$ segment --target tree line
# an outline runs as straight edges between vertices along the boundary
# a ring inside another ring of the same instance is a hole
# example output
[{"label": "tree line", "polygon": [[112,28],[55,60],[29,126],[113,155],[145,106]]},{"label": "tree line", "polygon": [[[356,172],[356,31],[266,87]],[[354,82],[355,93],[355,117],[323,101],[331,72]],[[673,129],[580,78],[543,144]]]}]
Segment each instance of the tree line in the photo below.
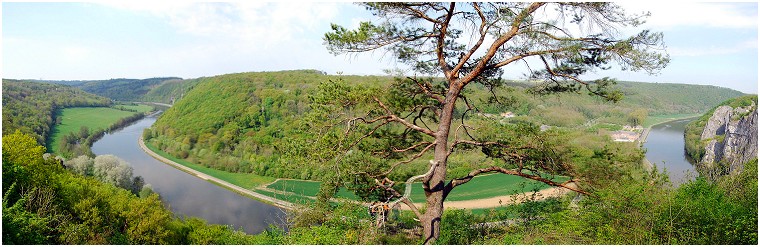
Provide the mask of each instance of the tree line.
[{"label": "tree line", "polygon": [[137,113],[136,111],[132,110],[135,114],[118,120],[106,129],[101,129],[91,130],[85,126],[82,126],[78,132],[72,132],[62,137],[58,151],[65,157],[76,157],[82,155],[93,157],[95,156],[91,149],[92,144],[102,138],[105,134],[125,127],[145,117],[146,113]]},{"label": "tree line", "polygon": [[17,130],[33,135],[39,144],[45,145],[50,134],[52,127],[56,122],[56,118],[55,114],[57,110],[67,107],[97,107],[108,106],[112,103],[109,99],[87,93],[81,90],[62,85],[3,79],[2,87],[3,89],[3,134],[9,134]]}]

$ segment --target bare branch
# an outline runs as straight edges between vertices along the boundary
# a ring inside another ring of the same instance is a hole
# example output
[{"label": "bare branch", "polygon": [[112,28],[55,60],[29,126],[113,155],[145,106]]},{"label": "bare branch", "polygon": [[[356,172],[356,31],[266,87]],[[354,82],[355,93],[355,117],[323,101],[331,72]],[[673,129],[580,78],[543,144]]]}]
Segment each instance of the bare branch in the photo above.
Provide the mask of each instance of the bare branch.
[{"label": "bare branch", "polygon": [[479,31],[480,36],[478,40],[468,52],[462,57],[458,63],[452,70],[453,73],[457,73],[466,63],[471,57],[480,47],[483,43],[487,35],[486,29],[486,25],[487,21],[482,11],[478,5],[478,3],[473,3],[473,7],[478,14],[481,20]]},{"label": "bare branch", "polygon": [[394,169],[400,165],[409,163],[419,158],[425,154],[431,148],[435,146],[437,142],[434,141],[427,146],[421,151],[410,158],[406,160],[398,162],[391,166],[391,168],[385,172],[372,177],[381,177],[386,176],[391,173]]},{"label": "bare branch", "polygon": [[412,129],[430,136],[435,138],[437,135],[436,133],[428,129],[412,124],[401,118],[400,118],[391,112],[388,107],[383,104],[377,97],[373,97],[373,98],[380,106],[380,107],[384,109],[388,115],[389,121],[392,121],[400,123],[408,128]]},{"label": "bare branch", "polygon": [[417,79],[410,77],[406,77],[411,80],[428,96],[438,101],[438,102],[443,104],[445,99],[441,98],[441,95],[436,94],[430,91],[429,88],[424,85],[422,85]]},{"label": "bare branch", "polygon": [[492,44],[488,49],[486,53],[471,72],[461,79],[464,84],[468,83],[479,75],[487,68],[487,65],[496,54],[500,47],[517,35],[520,28],[520,24],[534,12],[546,3],[537,2],[539,3],[533,3],[522,11],[514,20],[509,31],[500,37],[495,41]]},{"label": "bare branch", "polygon": [[437,38],[437,42],[436,53],[438,59],[439,65],[447,79],[451,79],[457,76],[451,73],[451,69],[445,59],[444,51],[444,43],[447,34],[450,21],[452,17],[455,6],[455,2],[451,2],[448,10],[447,11],[446,18],[443,23],[440,23],[440,32]]},{"label": "bare branch", "polygon": [[416,148],[425,144],[433,144],[430,142],[424,141],[426,142],[421,142],[419,143],[404,149],[395,149],[392,151],[397,152],[405,152]]}]

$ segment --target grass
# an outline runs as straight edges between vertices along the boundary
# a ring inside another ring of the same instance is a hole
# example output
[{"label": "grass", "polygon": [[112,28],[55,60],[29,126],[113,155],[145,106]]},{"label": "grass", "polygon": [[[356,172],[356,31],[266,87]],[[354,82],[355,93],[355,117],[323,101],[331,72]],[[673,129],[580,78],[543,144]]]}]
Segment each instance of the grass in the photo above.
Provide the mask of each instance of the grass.
[{"label": "grass", "polygon": [[610,131],[615,131],[622,130],[623,128],[623,126],[617,124],[603,123],[599,123],[589,128],[589,130],[594,131],[601,129],[604,129]]},{"label": "grass", "polygon": [[303,204],[312,203],[316,200],[301,195],[291,194],[283,194],[269,191],[260,189],[255,189],[252,191],[281,200],[297,204]]},{"label": "grass", "polygon": [[658,124],[662,123],[679,119],[683,119],[701,116],[703,114],[670,114],[668,115],[662,115],[648,116],[644,122],[644,127],[647,128],[652,126]]},{"label": "grass", "polygon": [[275,178],[247,173],[235,173],[218,170],[195,164],[182,159],[177,158],[157,148],[149,142],[145,142],[146,146],[151,150],[161,156],[197,171],[217,178],[246,189],[252,190],[256,187],[262,184],[270,183],[275,180]]},{"label": "grass", "polygon": [[[538,181],[531,180],[516,176],[508,175],[507,174],[493,174],[478,176],[469,182],[459,186],[453,190],[447,197],[446,201],[464,201],[468,200],[481,199],[527,192],[549,188],[550,186]],[[420,183],[414,183],[412,190],[411,199],[416,202],[421,202],[425,201],[424,192]],[[559,177],[553,181],[562,182],[567,181],[568,178]]]},{"label": "grass", "polygon": [[[321,182],[304,180],[284,179],[275,180],[275,178],[251,174],[226,172],[191,163],[185,160],[174,157],[165,152],[160,150],[147,141],[145,145],[159,155],[190,168],[247,189],[278,199],[294,203],[315,202],[311,197],[316,197],[319,191]],[[476,177],[470,182],[458,187],[447,197],[447,201],[462,201],[488,198],[540,190],[551,187],[543,183],[515,176],[502,174],[490,174]],[[414,202],[424,202],[425,198],[421,183],[413,183],[412,193],[410,197]],[[342,187],[337,194],[336,198],[355,200],[359,199],[355,194]],[[273,191],[259,189],[255,188],[265,183],[272,183],[265,187]],[[553,180],[562,183],[569,178],[559,177]]]},{"label": "grass", "polygon": [[54,126],[49,139],[48,152],[56,154],[63,136],[67,135],[71,133],[80,131],[81,127],[85,126],[92,132],[99,129],[106,129],[118,121],[118,120],[135,114],[134,112],[123,111],[107,107],[78,107],[76,108],[66,108],[57,112],[56,116],[61,118],[61,123]]},{"label": "grass", "polygon": [[[267,186],[267,188],[275,190],[289,192],[301,195],[310,196],[316,196],[318,193],[322,182],[316,181],[301,180],[283,179],[278,180],[278,181]],[[335,197],[354,200],[359,200],[359,197],[354,194],[353,192],[349,191],[345,188],[341,188]]]},{"label": "grass", "polygon": [[[492,174],[477,177],[470,182],[460,186],[453,190],[451,194],[447,197],[447,201],[462,201],[489,198],[499,196],[508,195],[545,189],[551,187],[543,183],[526,179],[520,177],[502,174]],[[288,192],[308,196],[316,196],[319,190],[321,182],[316,181],[294,180],[286,179],[281,179],[267,186],[269,189]],[[420,183],[413,183],[411,199],[416,202],[425,202],[424,192]],[[336,197],[355,200],[359,198],[345,188],[341,188]],[[559,178],[554,181],[563,182],[568,178]]]}]

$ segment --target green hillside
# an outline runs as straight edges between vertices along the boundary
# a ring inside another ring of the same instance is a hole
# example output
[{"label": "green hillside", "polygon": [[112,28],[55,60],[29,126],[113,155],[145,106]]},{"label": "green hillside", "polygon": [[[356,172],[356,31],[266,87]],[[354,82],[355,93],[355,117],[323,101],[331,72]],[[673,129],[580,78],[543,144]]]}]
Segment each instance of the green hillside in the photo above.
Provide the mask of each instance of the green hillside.
[{"label": "green hillside", "polygon": [[[147,94],[154,100],[161,101],[172,95],[182,95],[175,105],[164,113],[147,135],[155,146],[174,156],[202,165],[225,171],[234,172],[254,173],[267,176],[306,179],[318,179],[319,171],[299,169],[280,157],[287,151],[293,151],[284,139],[302,137],[305,132],[302,118],[310,111],[310,98],[320,83],[340,79],[352,85],[363,85],[380,88],[385,92],[394,79],[390,77],[376,76],[334,76],[311,70],[241,73],[178,81],[168,81]],[[715,104],[741,93],[733,90],[709,86],[623,82],[617,86],[626,97],[619,103],[611,103],[584,94],[534,95],[526,91],[533,84],[523,81],[510,81],[506,87],[494,91],[498,98],[494,99],[492,94],[479,85],[475,85],[467,98],[482,114],[497,114],[510,111],[518,115],[511,121],[524,121],[587,131],[587,128],[613,128],[637,122],[641,124],[643,119],[632,120],[635,113],[643,111],[644,115],[688,113],[692,114],[706,111]],[[451,158],[466,164],[473,159],[466,156]],[[420,172],[416,168],[401,172],[400,177]],[[459,170],[453,169],[451,174],[458,174],[471,167],[466,167]],[[458,114],[465,111],[464,104],[458,104]],[[494,104],[487,104],[489,100],[499,100]]]},{"label": "green hillside", "polygon": [[166,77],[162,78],[136,79],[124,79],[126,78],[103,80],[73,81],[56,81],[48,80],[43,82],[74,86],[88,92],[115,100],[122,101],[138,101],[148,92],[163,82],[169,80],[179,80],[182,78],[170,77]]},{"label": "green hillside", "polygon": [[750,106],[751,105],[757,105],[758,99],[757,95],[745,95],[745,96],[729,99],[715,106],[710,110],[704,114],[698,119],[688,124],[686,127],[684,135],[685,141],[685,149],[690,158],[696,161],[701,161],[705,152],[705,147],[708,141],[706,140],[700,140],[704,128],[708,121],[712,116],[714,112],[718,107],[726,105],[730,106],[733,108]]},{"label": "green hillside", "polygon": [[666,83],[621,82],[617,84],[625,96],[621,103],[640,106],[650,109],[650,115],[667,115],[672,114],[703,113],[718,104],[728,99],[738,97],[745,94],[731,89],[707,85],[697,85]]},{"label": "green hillside", "polygon": [[157,102],[171,104],[173,99],[176,101],[183,97],[186,93],[190,91],[202,79],[188,79],[184,80],[178,79],[173,79],[171,80],[167,80],[156,86],[149,91],[144,95],[143,95],[141,100],[147,102]]},{"label": "green hillside", "polygon": [[15,80],[2,79],[2,93],[3,135],[14,133],[16,129],[24,133],[34,135],[39,145],[44,145],[50,133],[52,126],[57,122],[55,114],[56,110],[67,107],[83,107],[106,106],[112,104],[109,99],[91,94],[69,86],[44,83],[39,83]]}]

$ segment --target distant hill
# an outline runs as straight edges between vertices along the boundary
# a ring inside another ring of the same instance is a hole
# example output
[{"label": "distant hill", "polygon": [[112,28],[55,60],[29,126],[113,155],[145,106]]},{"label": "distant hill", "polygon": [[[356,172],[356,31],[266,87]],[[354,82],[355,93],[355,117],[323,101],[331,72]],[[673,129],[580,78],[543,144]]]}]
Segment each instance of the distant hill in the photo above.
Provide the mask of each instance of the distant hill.
[{"label": "distant hill", "polygon": [[157,102],[171,104],[177,101],[181,98],[185,96],[195,85],[204,80],[204,78],[198,78],[196,79],[174,79],[166,80],[159,84],[154,87],[144,95],[142,96],[141,101],[152,102]]},{"label": "distant hill", "polygon": [[[187,80],[166,81],[146,94],[145,98],[163,102],[172,96],[179,100],[156,121],[153,129],[154,145],[175,156],[218,169],[234,172],[255,172],[264,176],[309,178],[309,175],[288,171],[278,165],[280,152],[276,148],[277,142],[284,138],[298,133],[296,122],[309,111],[309,97],[321,82],[340,79],[350,83],[387,87],[395,80],[390,76],[335,76],[312,70],[239,73]],[[468,98],[481,112],[490,114],[512,112],[521,120],[563,127],[582,127],[590,121],[623,125],[628,124],[631,114],[637,109],[645,109],[650,115],[704,112],[726,99],[741,95],[738,91],[718,87],[693,85],[622,82],[617,87],[626,95],[621,102],[614,104],[583,94],[566,94],[542,96],[532,95],[524,90],[532,84],[530,82],[509,82],[507,87],[494,92],[501,98],[494,104],[486,104],[492,94],[479,85],[472,85]],[[464,104],[459,104],[459,113],[464,112]]]},{"label": "distant hill", "polygon": [[181,78],[173,77],[164,77],[160,78],[138,79],[124,79],[126,78],[103,80],[77,80],[71,81],[57,80],[42,80],[37,82],[52,83],[73,86],[88,92],[115,100],[122,101],[140,101],[144,95],[165,81],[174,80],[181,80]]},{"label": "distant hill", "polygon": [[738,97],[744,95],[742,92],[731,89],[707,85],[701,85],[662,83],[621,82],[617,85],[624,94],[623,102],[631,105],[640,106],[650,109],[650,115],[693,113],[703,113],[720,103],[728,99]]}]

